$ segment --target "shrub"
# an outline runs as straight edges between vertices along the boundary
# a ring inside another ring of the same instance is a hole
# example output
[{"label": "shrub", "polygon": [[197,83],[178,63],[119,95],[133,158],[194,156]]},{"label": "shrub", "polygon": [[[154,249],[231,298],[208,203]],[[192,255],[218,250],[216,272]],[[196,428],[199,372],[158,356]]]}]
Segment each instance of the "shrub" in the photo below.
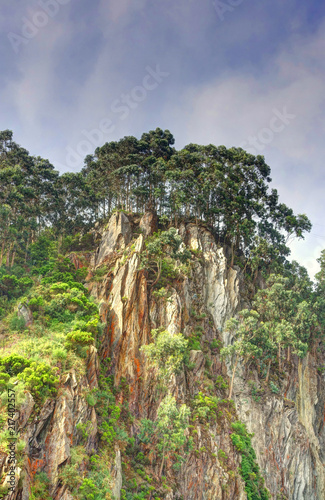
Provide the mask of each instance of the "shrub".
[{"label": "shrub", "polygon": [[10,321],[9,326],[11,330],[16,331],[23,331],[25,328],[26,323],[23,317],[18,316],[18,315],[16,312]]},{"label": "shrub", "polygon": [[38,296],[36,297],[32,297],[29,301],[28,306],[31,310],[32,311],[38,311],[40,307],[42,307],[44,304],[44,300],[42,296]]},{"label": "shrub", "polygon": [[75,330],[67,334],[65,344],[68,349],[74,348],[78,346],[84,346],[93,344],[94,340],[94,339],[91,333],[79,330]]},{"label": "shrub", "polygon": [[232,423],[232,428],[234,432],[230,437],[237,450],[241,453],[242,459],[240,470],[240,473],[245,483],[245,492],[246,490],[248,500],[268,500],[270,497],[268,490],[264,486],[264,480],[260,473],[259,467],[256,461],[256,455],[251,443],[251,439],[252,435],[248,433],[244,423],[237,421],[239,422]]},{"label": "shrub", "polygon": [[26,387],[36,399],[42,399],[47,396],[55,394],[59,380],[59,378],[55,376],[55,372],[56,368],[52,369],[49,365],[42,363],[37,364],[36,362],[32,362],[29,367],[24,370],[23,372],[19,373],[18,378],[24,382]]},{"label": "shrub", "polygon": [[228,388],[228,382],[223,379],[222,375],[219,375],[216,380],[215,383],[216,388],[223,390],[227,390]]},{"label": "shrub", "polygon": [[189,350],[201,350],[201,346],[200,341],[196,338],[192,338],[192,336],[189,340],[188,347]]},{"label": "shrub", "polygon": [[270,386],[272,393],[277,394],[281,391],[280,390],[271,380],[270,382]]},{"label": "shrub", "polygon": [[220,399],[215,397],[211,397],[204,395],[200,391],[195,397],[193,401],[194,410],[193,415],[194,418],[198,418],[200,421],[204,421],[210,418],[216,418],[216,412],[218,408],[219,402],[220,404]]},{"label": "shrub", "polygon": [[1,370],[0,373],[0,392],[3,392],[7,387],[8,381],[9,383],[10,376],[9,374]]},{"label": "shrub", "polygon": [[50,482],[48,477],[46,473],[44,472],[37,472],[35,475],[34,479],[34,483],[31,488],[31,493],[30,500],[51,500],[52,498],[49,493],[49,488]]},{"label": "shrub", "polygon": [[17,375],[22,372],[28,367],[31,365],[31,361],[18,354],[12,354],[6,357],[0,358],[0,365],[3,371],[7,373],[11,376]]},{"label": "shrub", "polygon": [[178,374],[182,368],[186,357],[186,353],[188,346],[188,342],[181,333],[177,334],[171,334],[170,332],[163,330],[152,330],[152,334],[154,339],[154,342],[148,345],[140,347],[140,350],[145,353],[151,364],[157,367],[160,375],[162,377],[166,380],[173,374]]},{"label": "shrub", "polygon": [[82,495],[82,499],[89,500],[87,499],[94,500],[99,499],[100,491],[91,479],[84,478],[82,483],[79,489]]}]

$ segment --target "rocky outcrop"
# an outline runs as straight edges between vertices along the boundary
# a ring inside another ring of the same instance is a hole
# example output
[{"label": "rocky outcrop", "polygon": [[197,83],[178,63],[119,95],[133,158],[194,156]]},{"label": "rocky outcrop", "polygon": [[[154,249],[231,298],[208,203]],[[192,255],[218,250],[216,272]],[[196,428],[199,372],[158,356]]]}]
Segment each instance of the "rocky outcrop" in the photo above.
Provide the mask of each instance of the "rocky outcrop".
[{"label": "rocky outcrop", "polygon": [[[88,455],[95,453],[98,446],[97,418],[95,409],[87,404],[84,394],[98,387],[99,375],[99,360],[110,359],[109,373],[113,375],[116,388],[124,378],[129,386],[128,408],[135,422],[129,430],[132,437],[137,437],[138,423],[145,418],[155,419],[161,395],[157,389],[158,382],[153,371],[149,370],[140,348],[149,342],[151,329],[163,327],[172,334],[182,332],[189,337],[198,330],[202,336],[200,345],[208,346],[221,340],[226,345],[233,341],[225,328],[225,322],[247,303],[244,279],[239,268],[229,268],[225,250],[217,245],[213,236],[206,228],[190,224],[182,224],[179,230],[184,242],[194,252],[190,271],[184,279],[174,280],[168,284],[166,295],[154,294],[147,285],[146,272],[140,264],[146,237],[156,230],[156,221],[152,214],[145,214],[140,223],[141,233],[132,231],[132,223],[124,213],[117,213],[112,216],[96,254],[89,261],[93,262],[88,285],[89,290],[99,303],[101,321],[106,325],[98,353],[94,347],[89,348],[87,362],[87,376],[77,376],[73,370],[66,376],[56,400],[47,400],[36,420],[29,422],[35,405],[31,397],[27,399],[19,420],[22,435],[27,444],[26,453],[29,458],[26,462],[21,497],[27,500],[34,473],[39,469],[47,472],[51,480],[53,498],[71,500],[71,493],[57,481],[61,467],[70,461],[71,447],[81,442],[76,424],[90,422],[90,431],[85,446]],[[167,484],[173,485],[173,490],[163,493],[165,499],[204,500],[246,500],[245,485],[237,471],[242,459],[232,444],[230,420],[234,416],[247,424],[248,431],[255,434],[252,440],[260,468],[273,500],[322,500],[325,496],[325,437],[324,414],[325,400],[324,377],[318,373],[315,358],[311,354],[302,361],[293,360],[290,372],[280,385],[286,389],[283,396],[262,389],[257,374],[252,370],[248,373],[239,365],[234,385],[234,408],[219,389],[221,418],[208,426],[198,420],[192,431],[193,449],[182,463],[178,472],[168,465],[164,469]],[[180,405],[213,384],[209,376],[231,377],[231,368],[223,363],[216,348],[201,348],[189,352],[189,370],[170,379],[170,389]],[[108,471],[112,476],[112,491],[115,498],[121,499],[123,447],[114,448]],[[108,264],[106,273],[101,280],[92,280],[92,273],[104,263]],[[149,443],[148,456],[154,451],[155,444]],[[157,464],[151,472],[156,478],[159,472]],[[255,396],[260,388],[262,396]]]},{"label": "rocky outcrop", "polygon": [[27,304],[23,303],[22,303],[18,305],[18,317],[23,319],[25,323],[25,327],[28,328],[33,322],[33,316],[32,312],[29,308]]},{"label": "rocky outcrop", "polygon": [[122,482],[122,470],[121,457],[121,453],[119,449],[117,449],[115,455],[115,461],[112,473],[113,484],[112,489],[113,496],[115,500],[120,500],[121,496]]},{"label": "rocky outcrop", "polygon": [[[86,378],[78,379],[73,370],[62,383],[62,387],[55,400],[50,399],[46,401],[38,417],[30,423],[30,418],[34,405],[33,398],[27,393],[27,398],[20,411],[19,424],[20,437],[27,443],[25,451],[26,457],[24,468],[22,487],[19,498],[24,499],[30,498],[32,481],[36,472],[45,471],[50,479],[52,497],[56,500],[72,498],[67,488],[58,487],[58,480],[61,467],[70,461],[71,447],[78,444],[80,437],[76,427],[78,423],[90,422],[90,432],[87,439],[86,450],[90,454],[96,452],[98,439],[97,430],[97,418],[94,409],[87,404],[84,395],[91,388]],[[94,361],[94,365],[98,364],[98,361]]]},{"label": "rocky outcrop", "polygon": [[155,212],[146,212],[141,219],[139,225],[141,231],[145,238],[146,237],[151,236],[153,233],[157,231],[158,227],[158,218]]},{"label": "rocky outcrop", "polygon": [[114,252],[125,248],[131,240],[132,236],[132,227],[130,221],[123,212],[116,212],[110,219],[107,230],[103,233],[101,242],[96,254],[96,266],[100,266],[112,256]]}]

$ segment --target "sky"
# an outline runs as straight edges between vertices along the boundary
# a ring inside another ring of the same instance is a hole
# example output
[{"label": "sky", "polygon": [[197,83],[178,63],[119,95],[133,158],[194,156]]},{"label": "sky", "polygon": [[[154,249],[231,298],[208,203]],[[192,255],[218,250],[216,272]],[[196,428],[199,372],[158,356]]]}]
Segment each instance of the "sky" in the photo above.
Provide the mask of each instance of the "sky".
[{"label": "sky", "polygon": [[298,213],[306,213],[314,225],[311,233],[302,240],[291,243],[292,257],[307,268],[311,276],[318,270],[317,259],[325,245],[325,208],[323,159],[325,155],[324,129],[325,95],[325,2],[317,0],[150,0],[3,0],[0,7],[0,61],[0,130],[11,129],[14,133],[14,140],[34,154],[47,159],[60,171],[79,171],[82,167],[84,158],[102,144],[129,135],[140,137],[142,133],[159,127],[173,132],[178,150],[190,143],[239,146],[254,154],[262,154],[271,168],[272,186],[278,190],[281,200]]}]

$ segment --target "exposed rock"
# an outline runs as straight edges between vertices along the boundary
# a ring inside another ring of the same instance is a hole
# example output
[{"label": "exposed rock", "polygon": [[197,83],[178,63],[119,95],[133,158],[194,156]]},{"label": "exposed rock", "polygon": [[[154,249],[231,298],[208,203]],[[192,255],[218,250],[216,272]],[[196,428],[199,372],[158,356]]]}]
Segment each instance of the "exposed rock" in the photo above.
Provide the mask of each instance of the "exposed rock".
[{"label": "exposed rock", "polygon": [[22,405],[20,409],[18,423],[18,427],[19,429],[23,429],[26,425],[31,415],[34,408],[35,404],[34,400],[32,396],[28,391],[26,394],[26,399],[24,403]]},{"label": "exposed rock", "polygon": [[18,306],[18,317],[23,318],[25,322],[25,327],[28,327],[32,325],[33,323],[33,316],[32,312],[26,304],[22,303],[21,302]]},{"label": "exposed rock", "polygon": [[114,252],[125,248],[131,240],[132,236],[132,229],[131,224],[129,220],[126,215],[122,212],[116,212],[111,216],[107,230],[103,234],[102,239],[99,247],[97,256],[96,261],[96,267],[102,264],[110,258]]},{"label": "exposed rock", "polygon": [[0,474],[2,474],[5,463],[6,463],[7,458],[8,454],[1,451],[0,452]]},{"label": "exposed rock", "polygon": [[90,263],[92,257],[92,253],[83,253],[82,256],[74,252],[72,252],[68,257],[73,264],[76,270],[80,269],[84,267]]},{"label": "exposed rock", "polygon": [[[98,423],[95,409],[87,404],[85,395],[98,386],[99,372],[98,356],[102,359],[111,358],[110,369],[117,387],[122,377],[126,379],[129,386],[129,409],[135,420],[130,435],[136,436],[138,423],[144,418],[155,419],[161,395],[157,393],[157,381],[153,370],[148,370],[140,348],[149,342],[151,329],[161,327],[173,334],[181,332],[190,337],[199,328],[202,335],[202,350],[191,350],[189,361],[192,369],[170,378],[169,388],[181,405],[200,391],[205,392],[208,383],[213,382],[207,378],[207,355],[212,358],[210,372],[225,377],[231,374],[230,366],[222,363],[217,346],[208,351],[211,340],[222,339],[226,346],[233,340],[224,328],[225,322],[243,306],[242,274],[238,268],[229,269],[225,252],[217,245],[210,231],[194,224],[182,224],[179,233],[192,250],[197,250],[198,258],[192,260],[191,273],[185,278],[169,285],[167,298],[154,296],[148,289],[145,271],[140,269],[140,254],[144,247],[144,234],[140,235],[129,250],[128,258],[110,260],[114,253],[130,243],[132,235],[131,222],[122,212],[112,216],[97,253],[96,266],[110,261],[111,265],[102,281],[88,284],[91,293],[100,303],[100,318],[107,326],[98,355],[94,346],[89,349],[87,363],[87,376],[77,376],[73,370],[61,380],[60,392],[55,400],[47,400],[35,422],[28,422],[34,405],[30,395],[21,410],[19,422],[22,437],[26,442],[26,461],[22,478],[22,489],[14,498],[29,499],[32,479],[36,471],[41,470],[48,472],[52,486],[51,493],[55,499],[72,500],[72,494],[58,480],[60,468],[69,462],[71,446],[83,444],[89,456],[98,450]],[[272,499],[305,500],[323,500],[325,496],[325,437],[324,414],[325,400],[324,379],[318,374],[315,359],[310,355],[301,361],[292,362],[291,373],[287,375],[285,397],[269,393],[254,399],[242,365],[238,367],[233,394],[238,418],[247,424],[248,431],[255,434],[252,440],[261,472],[271,493]],[[165,464],[167,483],[173,486],[174,492],[168,491],[166,499],[207,500],[246,500],[245,486],[238,471],[242,459],[231,442],[230,411],[228,406],[225,410],[226,419],[208,425],[195,422],[195,449],[188,454],[178,473]],[[114,498],[120,499],[122,484],[121,451],[116,448],[115,461],[107,466],[112,474]],[[146,213],[140,224],[146,236],[154,231],[154,220]],[[87,443],[83,442],[76,425],[89,423]],[[227,456],[227,467],[219,457],[220,450]],[[258,377],[254,373],[249,375],[257,385]]]},{"label": "exposed rock", "polygon": [[89,455],[93,454],[96,451],[98,443],[98,433],[97,418],[96,413],[94,408],[93,407],[91,411],[90,424],[90,429],[88,437],[86,446],[86,450]]},{"label": "exposed rock", "polygon": [[153,212],[146,212],[141,219],[139,225],[143,235],[146,237],[150,236],[155,232],[158,230],[158,220],[157,215]]},{"label": "exposed rock", "polygon": [[99,368],[99,364],[97,350],[93,345],[89,349],[88,353],[87,366],[87,377],[90,388],[91,389],[98,387]]},{"label": "exposed rock", "polygon": [[56,495],[55,500],[74,500],[74,498],[66,487],[64,487],[59,489]]},{"label": "exposed rock", "polygon": [[121,496],[122,482],[122,472],[121,457],[121,453],[119,449],[116,451],[115,458],[115,462],[114,467],[112,472],[113,482],[112,492],[115,500],[120,500]]},{"label": "exposed rock", "polygon": [[58,396],[53,417],[51,424],[52,429],[47,439],[46,452],[46,467],[48,475],[52,484],[56,484],[58,479],[58,470],[59,466],[67,461],[70,457],[70,447],[72,443],[73,429],[73,399],[70,391],[66,391],[65,393]]}]

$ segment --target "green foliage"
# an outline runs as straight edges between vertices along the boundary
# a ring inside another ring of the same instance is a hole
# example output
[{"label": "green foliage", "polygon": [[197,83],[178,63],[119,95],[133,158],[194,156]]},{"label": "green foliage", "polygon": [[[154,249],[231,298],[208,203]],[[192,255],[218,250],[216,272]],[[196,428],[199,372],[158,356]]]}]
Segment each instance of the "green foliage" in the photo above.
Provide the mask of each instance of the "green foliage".
[{"label": "green foliage", "polygon": [[49,490],[50,482],[48,477],[46,473],[44,472],[37,472],[35,475],[33,484],[31,488],[31,493],[30,500],[52,500],[53,497],[49,495]]},{"label": "green foliage", "polygon": [[253,361],[261,367],[268,365],[267,374],[268,378],[273,360],[277,358],[280,370],[282,366],[282,353],[285,348],[302,358],[306,354],[309,346],[319,327],[319,322],[314,305],[309,283],[294,276],[290,278],[278,275],[270,275],[267,281],[267,289],[259,290],[255,295],[251,311],[243,310],[239,313],[238,318],[233,318],[226,323],[226,327],[235,340],[228,346],[221,349],[221,355],[233,361],[234,370],[239,359],[246,363]]},{"label": "green foliage", "polygon": [[26,323],[23,317],[17,315],[19,314],[15,313],[14,314],[11,319],[9,325],[10,329],[14,331],[22,331],[25,329],[25,325]]},{"label": "green foliage", "polygon": [[216,389],[227,390],[229,386],[227,381],[221,376],[223,375],[218,375],[218,376],[215,382]]},{"label": "green foliage", "polygon": [[163,461],[166,453],[177,453],[185,446],[187,439],[185,431],[188,426],[188,422],[190,414],[190,409],[184,404],[178,408],[174,397],[168,394],[161,403],[158,409],[157,415],[156,428],[159,440],[158,444],[158,448],[162,455]]},{"label": "green foliage", "polygon": [[88,332],[84,332],[80,330],[69,332],[66,337],[66,342],[65,344],[68,349],[75,348],[73,347],[80,346],[91,345],[94,341],[92,334]]},{"label": "green foliage", "polygon": [[214,350],[218,350],[219,351],[222,346],[222,342],[221,341],[217,339],[213,339],[211,343],[210,344],[210,349],[214,351]]},{"label": "green foliage", "polygon": [[100,491],[93,481],[90,479],[85,478],[82,483],[79,489],[79,491],[81,494],[81,498],[86,500],[90,499],[91,500],[95,500],[99,499]]},{"label": "green foliage", "polygon": [[248,434],[244,423],[239,422],[232,423],[232,428],[234,432],[230,435],[233,444],[242,456],[242,460],[240,469],[240,473],[245,483],[245,492],[246,490],[248,500],[267,500],[271,497],[264,485],[264,480],[260,472],[259,467],[256,461],[256,455],[251,443],[251,439],[252,435]]},{"label": "green foliage", "polygon": [[194,397],[193,404],[194,410],[191,418],[197,419],[201,422],[205,422],[207,420],[212,419],[216,420],[216,414],[220,400],[219,398],[212,396],[212,397],[205,395],[201,391]]},{"label": "green foliage", "polygon": [[86,421],[88,422],[82,423],[79,422],[76,426],[77,431],[79,432],[83,440],[86,441],[89,435],[92,425],[91,421]]},{"label": "green foliage", "polygon": [[271,380],[270,383],[271,392],[275,394],[279,394],[280,390]]},{"label": "green foliage", "polygon": [[201,350],[201,344],[199,339],[194,337],[190,337],[188,341],[188,349],[191,350]]},{"label": "green foliage", "polygon": [[69,252],[80,251],[89,251],[93,250],[95,244],[94,237],[94,233],[87,233],[83,235],[79,233],[73,235],[68,235],[64,237],[60,250],[64,254]]},{"label": "green foliage", "polygon": [[31,361],[17,354],[14,353],[10,355],[5,357],[0,358],[0,363],[1,369],[7,373],[11,376],[17,375],[21,373],[27,368],[31,366]]},{"label": "green foliage", "polygon": [[152,438],[155,432],[155,423],[152,421],[148,419],[142,419],[141,421],[141,425],[140,430],[138,434],[138,437],[140,441],[146,444],[152,442]]},{"label": "green foliage", "polygon": [[[20,277],[16,275],[14,268],[9,271],[4,268],[0,268],[0,296],[6,296],[9,300],[16,299],[22,296],[33,286],[34,282],[30,277],[26,276]],[[20,273],[19,267],[16,272]]]},{"label": "green foliage", "polygon": [[109,417],[108,421],[104,420],[100,426],[99,430],[101,435],[102,440],[109,445],[112,445],[116,437],[117,433],[117,426],[119,418],[120,418],[121,410],[119,407],[111,403],[108,407],[109,413]]},{"label": "green foliage", "polygon": [[158,369],[159,376],[161,376],[165,381],[169,379],[172,374],[178,374],[182,369],[185,360],[188,342],[181,333],[177,334],[172,334],[164,330],[158,329],[151,332],[154,339],[154,342],[148,345],[140,347],[140,350],[145,353],[150,363]]},{"label": "green foliage", "polygon": [[44,233],[40,235],[36,242],[32,243],[29,249],[29,257],[34,267],[40,267],[43,263],[56,256],[57,252],[57,243],[52,235],[48,233],[44,232]]},{"label": "green foliage", "polygon": [[18,378],[23,381],[26,387],[37,400],[42,399],[48,396],[55,395],[59,381],[59,378],[55,374],[55,368],[52,368],[44,363],[40,363],[32,362],[29,367],[25,368],[22,372],[18,374]]},{"label": "green foliage", "polygon": [[59,475],[60,479],[65,486],[66,484],[71,491],[77,491],[82,483],[82,479],[79,473],[79,468],[82,463],[87,461],[87,456],[83,447],[81,446],[71,448],[71,462],[65,465],[61,469]]},{"label": "green foliage", "polygon": [[169,230],[156,233],[146,242],[146,250],[142,255],[142,267],[147,269],[154,275],[154,279],[152,280],[152,287],[158,283],[161,285],[160,290],[172,279],[176,278],[180,269],[179,263],[184,264],[191,258],[191,253],[182,244],[182,238],[177,234],[177,230],[174,228],[170,228]]}]

